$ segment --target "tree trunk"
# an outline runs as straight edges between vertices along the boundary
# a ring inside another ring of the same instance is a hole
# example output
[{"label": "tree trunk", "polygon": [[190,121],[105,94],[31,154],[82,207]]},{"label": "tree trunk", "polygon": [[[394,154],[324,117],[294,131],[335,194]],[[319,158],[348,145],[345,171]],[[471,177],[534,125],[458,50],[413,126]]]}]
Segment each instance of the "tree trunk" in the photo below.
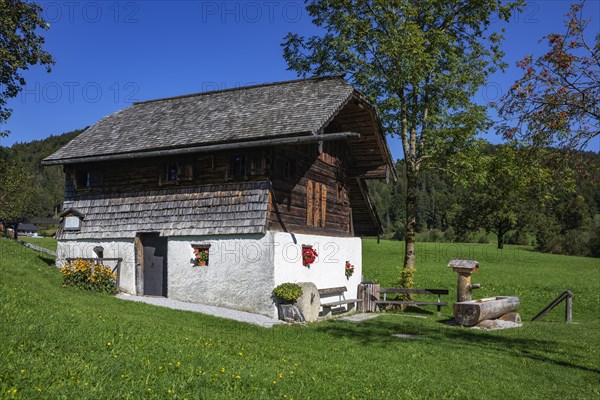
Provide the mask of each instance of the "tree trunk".
[{"label": "tree trunk", "polygon": [[498,249],[503,249],[504,245],[504,235],[507,233],[504,231],[499,231],[497,235],[498,241],[497,240],[497,245]]},{"label": "tree trunk", "polygon": [[406,207],[406,220],[405,243],[405,250],[404,269],[414,269],[415,261],[416,224],[416,213],[417,191],[417,180],[416,173],[412,173],[407,170],[407,184]]},{"label": "tree trunk", "polygon": [[[413,277],[415,269],[415,255],[416,233],[416,214],[417,192],[417,181],[418,171],[414,161],[407,161],[406,166],[407,191],[406,196],[406,219],[405,242],[405,255],[401,280],[401,286],[408,288],[413,287]],[[412,295],[405,295],[407,299],[412,300]]]}]

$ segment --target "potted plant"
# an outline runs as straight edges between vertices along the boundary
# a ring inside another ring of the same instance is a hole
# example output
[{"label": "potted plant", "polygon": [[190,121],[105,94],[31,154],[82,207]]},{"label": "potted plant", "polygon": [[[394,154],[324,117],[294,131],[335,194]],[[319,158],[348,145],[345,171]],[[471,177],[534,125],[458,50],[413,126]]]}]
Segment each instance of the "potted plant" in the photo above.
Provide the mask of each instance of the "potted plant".
[{"label": "potted plant", "polygon": [[311,245],[302,245],[302,257],[303,265],[309,267],[315,261],[318,256],[317,252],[315,251]]},{"label": "potted plant", "polygon": [[206,266],[208,262],[209,256],[209,249],[207,248],[194,248],[194,256],[195,260],[194,265],[197,266]]},{"label": "potted plant", "polygon": [[276,286],[272,292],[272,294],[278,298],[280,302],[278,303],[279,319],[290,322],[304,322],[304,319],[296,303],[299,297],[301,297],[303,292],[301,287],[298,284],[287,282]]},{"label": "potted plant", "polygon": [[345,275],[347,278],[348,280],[354,273],[355,266],[352,264],[348,261],[346,261],[345,268]]}]

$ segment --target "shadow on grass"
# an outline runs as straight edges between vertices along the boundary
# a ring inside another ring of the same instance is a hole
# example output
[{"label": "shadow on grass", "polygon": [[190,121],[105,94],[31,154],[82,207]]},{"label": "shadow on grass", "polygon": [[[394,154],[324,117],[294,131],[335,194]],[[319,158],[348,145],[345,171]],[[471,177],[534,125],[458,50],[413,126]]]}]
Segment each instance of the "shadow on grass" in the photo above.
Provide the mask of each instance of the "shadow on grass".
[{"label": "shadow on grass", "polygon": [[508,336],[504,336],[495,332],[489,332],[474,330],[460,326],[451,326],[446,323],[448,319],[440,320],[436,322],[411,318],[406,315],[403,319],[399,316],[397,321],[391,321],[378,318],[356,324],[339,321],[330,321],[316,328],[317,331],[332,335],[358,341],[364,346],[386,347],[399,344],[401,340],[391,337],[395,334],[414,335],[422,336],[420,342],[439,345],[443,343],[444,348],[452,348],[464,352],[486,352],[511,353],[515,356],[528,358],[532,360],[585,371],[600,374],[600,369],[577,364],[569,361],[554,358],[553,350],[559,346],[558,341]]},{"label": "shadow on grass", "polygon": [[55,266],[55,259],[50,257],[46,257],[41,255],[38,255],[38,259],[45,263],[48,266]]}]

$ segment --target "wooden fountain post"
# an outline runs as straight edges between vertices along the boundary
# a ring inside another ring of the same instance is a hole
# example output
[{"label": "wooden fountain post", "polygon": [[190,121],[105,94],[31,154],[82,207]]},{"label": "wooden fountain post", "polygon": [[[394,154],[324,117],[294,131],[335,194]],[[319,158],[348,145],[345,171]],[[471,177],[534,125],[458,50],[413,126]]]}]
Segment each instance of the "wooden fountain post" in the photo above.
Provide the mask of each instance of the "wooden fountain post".
[{"label": "wooden fountain post", "polygon": [[471,275],[478,270],[479,266],[478,262],[474,260],[466,260],[454,259],[449,261],[448,267],[452,268],[458,275],[457,288],[457,302],[469,301],[471,300],[472,290],[480,288],[480,284],[471,284]]}]

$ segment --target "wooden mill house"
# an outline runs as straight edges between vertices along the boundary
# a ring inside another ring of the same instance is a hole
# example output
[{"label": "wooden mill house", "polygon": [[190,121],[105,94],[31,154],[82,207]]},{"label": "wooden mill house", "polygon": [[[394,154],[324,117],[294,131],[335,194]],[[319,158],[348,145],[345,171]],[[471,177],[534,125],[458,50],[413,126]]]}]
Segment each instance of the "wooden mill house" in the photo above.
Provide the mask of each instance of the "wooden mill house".
[{"label": "wooden mill house", "polygon": [[[367,193],[366,180],[387,178],[394,173],[392,160],[375,110],[364,97],[341,77],[332,76],[237,88],[141,102],[103,118],[44,161],[46,165],[62,164],[66,175],[64,209],[60,225],[57,263],[62,264],[66,258],[87,257],[122,258],[119,283],[121,290],[130,294],[163,296],[180,300],[222,306],[272,316],[277,314],[271,290],[282,282],[313,282],[319,287],[348,286],[347,296],[355,297],[362,271],[361,236],[380,234],[380,223]],[[311,266],[303,266],[302,246],[312,246],[319,256]],[[205,265],[199,267],[194,249],[209,253]],[[346,260],[355,266],[355,274],[348,278],[345,274]]]}]

